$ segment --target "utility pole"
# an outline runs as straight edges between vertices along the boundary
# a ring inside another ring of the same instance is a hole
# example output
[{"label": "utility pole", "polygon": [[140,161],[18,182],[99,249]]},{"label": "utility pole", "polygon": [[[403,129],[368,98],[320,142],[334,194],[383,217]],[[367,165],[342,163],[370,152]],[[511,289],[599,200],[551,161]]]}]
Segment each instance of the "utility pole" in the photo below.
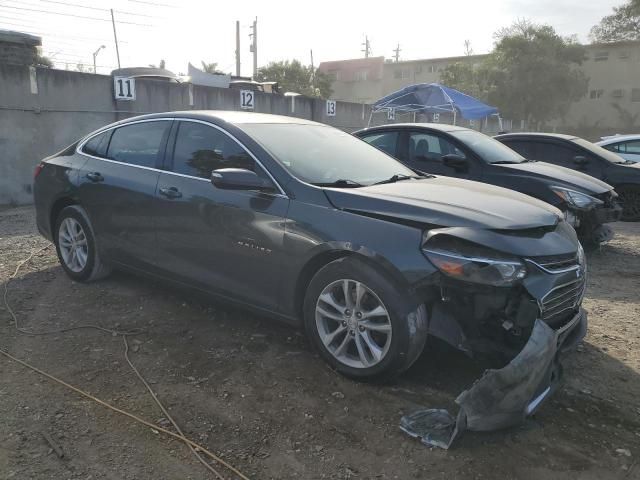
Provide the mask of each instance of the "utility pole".
[{"label": "utility pole", "polygon": [[314,50],[310,49],[311,73],[311,84],[314,91],[315,93],[315,71],[313,55],[313,51]]},{"label": "utility pole", "polygon": [[257,44],[258,46],[257,39],[257,16],[251,27],[253,32],[248,36],[252,37],[252,43],[249,51],[253,53],[253,78],[255,79],[257,76],[257,69],[258,71],[257,62],[257,50],[258,52]]},{"label": "utility pole", "polygon": [[240,47],[240,22],[236,20],[236,48],[235,52],[236,70],[236,76],[240,77],[241,71],[241,59],[240,54],[241,56]]},{"label": "utility pole", "polygon": [[121,68],[119,50],[117,35],[113,9],[110,9],[111,14],[112,22],[114,37],[116,52],[117,56],[118,68],[119,70]]},{"label": "utility pole", "polygon": [[399,56],[401,49],[400,50],[400,45],[398,42],[396,49],[392,50],[394,51],[394,58],[396,63],[399,62]]},{"label": "utility pole", "polygon": [[371,53],[371,49],[370,42],[368,38],[369,37],[365,35],[365,43],[364,41],[361,45],[365,48],[362,50],[361,51],[365,53],[365,58],[368,58]]}]

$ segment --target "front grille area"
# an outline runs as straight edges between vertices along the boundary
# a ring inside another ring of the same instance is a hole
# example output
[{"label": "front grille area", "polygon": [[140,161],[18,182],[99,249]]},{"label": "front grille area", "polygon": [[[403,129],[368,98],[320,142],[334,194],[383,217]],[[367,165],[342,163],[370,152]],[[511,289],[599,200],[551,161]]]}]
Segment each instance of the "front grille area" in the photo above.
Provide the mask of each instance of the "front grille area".
[{"label": "front grille area", "polygon": [[531,257],[530,260],[537,265],[551,272],[555,272],[568,269],[578,265],[577,253],[570,254],[547,256]]},{"label": "front grille area", "polygon": [[555,288],[545,295],[540,304],[541,318],[549,323],[559,320],[564,312],[564,315],[578,306],[582,298],[585,288],[585,278],[582,276],[574,281],[564,285]]}]

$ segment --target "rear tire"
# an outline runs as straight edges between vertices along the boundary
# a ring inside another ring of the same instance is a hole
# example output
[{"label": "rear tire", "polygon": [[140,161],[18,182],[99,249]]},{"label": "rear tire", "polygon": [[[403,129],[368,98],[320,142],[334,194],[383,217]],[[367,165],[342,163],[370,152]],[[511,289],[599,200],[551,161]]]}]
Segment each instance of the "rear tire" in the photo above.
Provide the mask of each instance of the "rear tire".
[{"label": "rear tire", "polygon": [[73,205],[64,208],[59,214],[54,227],[54,241],[58,257],[61,265],[69,277],[79,282],[91,282],[105,277],[111,273],[111,268],[102,263],[97,249],[94,232],[87,214],[83,208],[77,205]]},{"label": "rear tire", "polygon": [[619,198],[622,203],[623,209],[621,220],[624,221],[640,221],[640,187],[635,185],[622,185],[614,190],[619,194]]},{"label": "rear tire", "polygon": [[311,281],[307,289],[304,302],[304,320],[307,334],[326,362],[343,375],[360,380],[386,380],[395,377],[410,367],[423,351],[427,335],[426,307],[397,286],[384,275],[367,263],[354,257],[346,257],[331,262],[318,271]]}]

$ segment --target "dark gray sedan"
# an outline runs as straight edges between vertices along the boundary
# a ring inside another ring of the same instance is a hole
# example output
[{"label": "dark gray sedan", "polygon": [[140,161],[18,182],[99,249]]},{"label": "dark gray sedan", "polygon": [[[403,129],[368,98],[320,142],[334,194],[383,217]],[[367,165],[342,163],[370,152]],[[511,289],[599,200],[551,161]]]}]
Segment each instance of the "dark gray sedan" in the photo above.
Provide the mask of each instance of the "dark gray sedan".
[{"label": "dark gray sedan", "polygon": [[521,193],[470,181],[443,177],[419,176],[381,151],[335,128],[296,118],[234,112],[191,112],[146,115],[106,126],[40,163],[37,168],[34,188],[39,232],[54,242],[63,268],[76,281],[91,281],[107,275],[113,268],[149,275],[211,294],[297,325],[303,325],[325,360],[339,371],[356,379],[396,375],[410,366],[422,352],[427,334],[438,336],[466,352],[498,351],[512,358],[528,340],[537,318],[543,320],[565,348],[580,340],[586,331],[586,316],[581,306],[585,283],[583,254],[574,232],[557,209]]}]

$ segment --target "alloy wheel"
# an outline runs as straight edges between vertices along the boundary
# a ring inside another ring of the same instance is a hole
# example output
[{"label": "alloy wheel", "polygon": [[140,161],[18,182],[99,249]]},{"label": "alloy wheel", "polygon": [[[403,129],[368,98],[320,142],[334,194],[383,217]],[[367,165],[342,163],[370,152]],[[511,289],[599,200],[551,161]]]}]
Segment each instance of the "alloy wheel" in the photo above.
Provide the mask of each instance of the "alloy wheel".
[{"label": "alloy wheel", "polygon": [[70,217],[66,217],[60,224],[58,235],[58,241],[61,256],[67,268],[76,273],[80,272],[86,267],[88,256],[88,247],[87,238],[82,226],[78,221]]},{"label": "alloy wheel", "polygon": [[385,357],[391,344],[392,330],[391,320],[386,307],[377,295],[362,282],[349,279],[341,279],[328,284],[318,297],[315,314],[317,331],[324,346],[339,362],[354,368],[369,368],[381,362]]}]

